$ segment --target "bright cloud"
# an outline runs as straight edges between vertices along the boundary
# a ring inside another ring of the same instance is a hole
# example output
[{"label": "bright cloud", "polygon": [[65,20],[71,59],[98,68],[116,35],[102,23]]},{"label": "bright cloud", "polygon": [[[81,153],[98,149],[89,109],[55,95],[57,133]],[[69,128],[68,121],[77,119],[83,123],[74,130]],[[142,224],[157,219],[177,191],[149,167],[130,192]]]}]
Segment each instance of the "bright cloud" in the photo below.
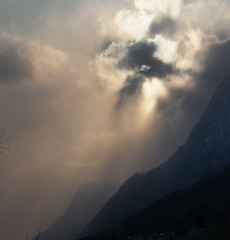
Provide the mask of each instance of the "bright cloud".
[{"label": "bright cloud", "polygon": [[180,0],[164,0],[160,1],[156,0],[134,0],[135,4],[135,5],[139,10],[143,10],[148,12],[152,12],[156,15],[163,14],[168,14],[173,16],[177,16],[180,13],[181,9],[182,1]]}]

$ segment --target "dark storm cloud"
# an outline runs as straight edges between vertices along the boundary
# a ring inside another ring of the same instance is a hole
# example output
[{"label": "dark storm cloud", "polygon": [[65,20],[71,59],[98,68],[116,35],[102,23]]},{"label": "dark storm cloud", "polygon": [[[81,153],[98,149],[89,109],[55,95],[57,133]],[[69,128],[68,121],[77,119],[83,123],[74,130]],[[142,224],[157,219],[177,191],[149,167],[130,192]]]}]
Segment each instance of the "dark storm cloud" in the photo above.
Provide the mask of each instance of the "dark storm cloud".
[{"label": "dark storm cloud", "polygon": [[154,43],[150,43],[146,41],[140,41],[136,42],[133,42],[129,43],[127,47],[125,56],[118,62],[118,67],[121,69],[125,69],[132,70],[136,73],[137,73],[146,77],[164,77],[173,72],[173,68],[171,65],[167,64],[155,57],[154,58],[154,54],[156,51],[156,46]]},{"label": "dark storm cloud", "polygon": [[32,71],[33,67],[31,63],[27,57],[25,55],[25,49],[23,49],[23,47],[15,45],[10,43],[6,43],[5,41],[0,41],[0,82],[10,83],[11,82],[15,82],[30,78],[32,77]]},{"label": "dark storm cloud", "polygon": [[119,99],[116,107],[120,107],[123,103],[129,96],[136,95],[141,93],[142,86],[145,78],[157,77],[162,78],[168,75],[173,73],[173,69],[172,65],[164,63],[164,62],[153,56],[156,50],[156,46],[154,43],[150,43],[146,41],[140,41],[136,42],[132,42],[128,44],[125,55],[118,63],[118,68],[120,69],[133,70],[133,75],[128,76],[125,81],[123,88],[120,90]]},{"label": "dark storm cloud", "polygon": [[160,34],[166,37],[171,37],[176,33],[178,28],[177,24],[175,20],[169,17],[165,17],[156,21],[154,20],[150,26],[149,30],[149,34],[151,35]]}]

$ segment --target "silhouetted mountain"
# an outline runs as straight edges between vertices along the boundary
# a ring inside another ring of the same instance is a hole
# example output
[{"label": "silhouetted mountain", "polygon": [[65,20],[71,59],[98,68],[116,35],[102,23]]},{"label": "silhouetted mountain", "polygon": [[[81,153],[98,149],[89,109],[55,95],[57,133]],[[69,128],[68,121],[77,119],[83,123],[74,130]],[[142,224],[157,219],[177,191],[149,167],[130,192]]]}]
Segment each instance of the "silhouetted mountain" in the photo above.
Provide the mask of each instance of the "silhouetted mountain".
[{"label": "silhouetted mountain", "polygon": [[62,216],[52,225],[46,230],[40,234],[39,240],[61,240],[65,239],[66,240],[70,239],[74,236],[77,236],[80,231],[88,224],[93,217],[111,196],[115,191],[115,185],[109,182],[103,182],[99,184],[87,184],[82,187],[77,193],[73,199],[67,212]]},{"label": "silhouetted mountain", "polygon": [[102,232],[94,236],[84,238],[84,240],[97,240],[106,239],[115,240],[127,238],[129,236],[156,236],[162,233],[167,233],[175,238],[183,236],[185,237],[182,239],[187,239],[206,240],[204,239],[226,240],[230,240],[230,204],[230,164],[223,171],[215,176],[210,176],[203,179],[203,180],[184,190],[178,190],[172,193],[160,200],[152,204],[139,214],[134,215],[123,221],[119,228],[112,229],[106,232]]},{"label": "silhouetted mountain", "polygon": [[94,218],[82,233],[84,235],[91,234],[117,226],[126,218],[133,214],[138,213],[152,203],[155,202],[175,190],[185,188],[197,182],[207,175],[215,174],[223,169],[230,161],[230,78],[226,78],[219,86],[199,121],[195,126],[188,138],[187,142],[176,151],[169,160],[158,167],[144,174],[135,174],[122,185],[118,191],[106,204]]}]

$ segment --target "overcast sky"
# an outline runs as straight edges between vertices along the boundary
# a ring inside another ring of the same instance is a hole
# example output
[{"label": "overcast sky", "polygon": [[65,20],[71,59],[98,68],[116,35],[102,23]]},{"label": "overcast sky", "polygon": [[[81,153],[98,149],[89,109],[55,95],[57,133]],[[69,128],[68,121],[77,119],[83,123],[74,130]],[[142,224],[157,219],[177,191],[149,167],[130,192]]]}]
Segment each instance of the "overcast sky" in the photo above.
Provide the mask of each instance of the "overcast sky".
[{"label": "overcast sky", "polygon": [[110,180],[119,184],[136,171],[146,171],[166,160],[186,139],[193,126],[198,120],[218,83],[230,74],[230,1],[224,0],[67,0],[0,0],[0,129],[6,128],[6,139],[10,140],[6,145],[10,149],[0,166],[1,190],[4,194],[0,204],[0,239],[13,240],[23,240],[37,232],[40,226],[46,228],[61,214],[65,211],[73,195],[83,183]]}]

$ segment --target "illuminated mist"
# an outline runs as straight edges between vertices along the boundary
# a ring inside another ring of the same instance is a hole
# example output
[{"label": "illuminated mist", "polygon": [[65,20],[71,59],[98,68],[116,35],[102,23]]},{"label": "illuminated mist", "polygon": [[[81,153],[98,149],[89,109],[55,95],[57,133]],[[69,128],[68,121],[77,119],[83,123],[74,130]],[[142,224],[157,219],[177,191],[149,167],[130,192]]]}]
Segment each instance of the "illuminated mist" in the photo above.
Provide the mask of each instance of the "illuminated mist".
[{"label": "illuminated mist", "polygon": [[54,222],[57,217],[64,213],[77,189],[86,182],[98,182],[102,180],[110,180],[118,185],[136,171],[145,171],[166,160],[184,140],[198,118],[217,84],[229,73],[230,54],[229,1],[175,0],[54,0],[1,0],[0,8],[0,126],[6,126],[6,133],[10,150],[5,159],[5,166],[1,165],[2,190],[4,194],[3,202],[0,206],[0,239],[13,240],[23,240],[37,232],[41,225],[44,229]]}]

